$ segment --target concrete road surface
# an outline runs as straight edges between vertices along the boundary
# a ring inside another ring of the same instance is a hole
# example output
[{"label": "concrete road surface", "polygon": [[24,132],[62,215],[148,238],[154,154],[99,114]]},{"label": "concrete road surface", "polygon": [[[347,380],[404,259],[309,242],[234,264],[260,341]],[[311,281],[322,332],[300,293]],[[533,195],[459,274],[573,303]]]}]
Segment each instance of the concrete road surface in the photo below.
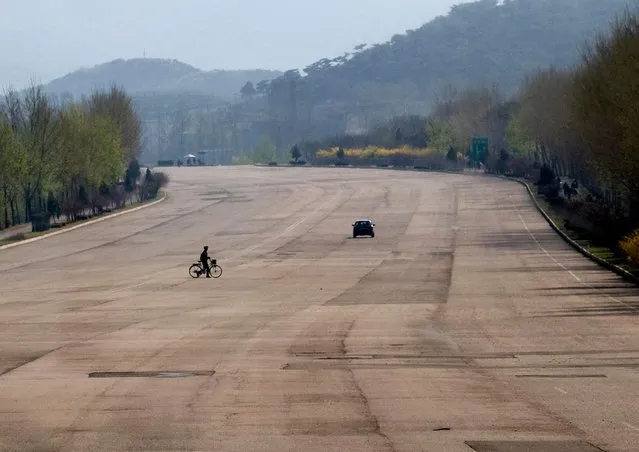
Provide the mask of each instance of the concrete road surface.
[{"label": "concrete road surface", "polygon": [[[523,188],[515,183],[483,177],[374,170],[216,167],[170,169],[170,198],[154,207],[36,242],[0,251],[0,450],[31,451],[153,450],[250,451],[333,451],[570,452],[639,450],[639,292],[564,245],[535,210]],[[186,271],[206,243],[225,271],[220,279],[191,279]],[[377,223],[376,238],[351,239],[351,223],[358,217],[370,217]]]}]

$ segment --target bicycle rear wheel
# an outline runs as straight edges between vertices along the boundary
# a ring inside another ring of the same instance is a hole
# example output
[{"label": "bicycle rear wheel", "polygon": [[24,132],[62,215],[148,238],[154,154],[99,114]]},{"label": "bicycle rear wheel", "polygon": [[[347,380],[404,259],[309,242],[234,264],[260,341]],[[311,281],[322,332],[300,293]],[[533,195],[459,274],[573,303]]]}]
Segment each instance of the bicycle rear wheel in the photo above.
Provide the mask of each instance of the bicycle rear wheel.
[{"label": "bicycle rear wheel", "polygon": [[192,264],[189,269],[189,275],[193,278],[198,278],[200,277],[202,268],[199,264]]},{"label": "bicycle rear wheel", "polygon": [[211,276],[214,278],[219,278],[222,274],[222,268],[218,265],[217,264],[211,267]]}]

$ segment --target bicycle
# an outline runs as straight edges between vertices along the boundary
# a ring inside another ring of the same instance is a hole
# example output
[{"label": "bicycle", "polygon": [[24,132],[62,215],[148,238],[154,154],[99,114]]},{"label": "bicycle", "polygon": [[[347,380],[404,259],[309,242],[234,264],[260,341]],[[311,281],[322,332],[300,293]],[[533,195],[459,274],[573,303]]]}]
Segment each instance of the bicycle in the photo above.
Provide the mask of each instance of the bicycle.
[{"label": "bicycle", "polygon": [[[198,278],[201,276],[206,274],[206,271],[203,266],[201,262],[194,262],[189,268],[189,275],[193,278]],[[222,273],[222,267],[217,264],[217,260],[213,259],[210,259],[210,273],[213,278],[217,278],[221,277]]]}]

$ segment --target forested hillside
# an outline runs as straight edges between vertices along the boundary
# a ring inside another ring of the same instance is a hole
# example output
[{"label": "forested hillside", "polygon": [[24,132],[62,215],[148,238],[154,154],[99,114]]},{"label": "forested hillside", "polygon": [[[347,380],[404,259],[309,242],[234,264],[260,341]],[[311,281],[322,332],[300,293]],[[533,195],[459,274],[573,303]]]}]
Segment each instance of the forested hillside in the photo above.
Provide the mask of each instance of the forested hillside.
[{"label": "forested hillside", "polygon": [[[309,84],[316,101],[332,98],[368,100],[376,98],[375,85],[396,84],[407,94],[420,93],[420,97],[430,99],[445,86],[452,85],[458,88],[497,83],[507,95],[516,92],[523,76],[532,71],[553,65],[563,67],[576,63],[579,46],[596,32],[608,26],[612,18],[627,5],[627,0],[511,0],[500,3],[496,0],[483,0],[454,6],[447,16],[438,18],[415,30],[393,37],[389,42],[373,46],[338,59],[320,61],[305,68],[304,82]],[[357,89],[368,84],[369,90]]]},{"label": "forested hillside", "polygon": [[560,68],[568,67],[578,61],[580,47],[598,31],[605,30],[616,14],[623,10],[627,0],[512,0],[499,3],[495,0],[483,0],[454,7],[448,15],[436,19],[415,30],[394,37],[387,43],[361,46],[337,58],[326,58],[311,64],[302,71],[291,70],[269,82],[253,83],[243,91],[243,102],[213,111],[193,110],[168,121],[157,133],[181,134],[186,126],[194,132],[188,140],[155,136],[149,140],[159,143],[179,142],[179,146],[171,145],[156,147],[156,153],[170,159],[201,148],[210,149],[225,148],[239,155],[252,154],[256,147],[274,147],[281,159],[293,143],[341,133],[359,134],[393,117],[409,114],[426,115],[432,109],[435,100],[453,87],[458,89],[496,84],[504,96],[515,94],[525,76],[533,71],[553,65]]}]

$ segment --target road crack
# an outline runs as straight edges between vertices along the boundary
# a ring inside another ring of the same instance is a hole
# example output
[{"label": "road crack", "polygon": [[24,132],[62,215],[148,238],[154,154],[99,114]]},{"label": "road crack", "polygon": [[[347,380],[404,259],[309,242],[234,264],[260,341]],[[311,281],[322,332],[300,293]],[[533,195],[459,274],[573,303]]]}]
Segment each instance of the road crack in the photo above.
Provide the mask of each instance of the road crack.
[{"label": "road crack", "polygon": [[[396,450],[388,435],[383,432],[378,418],[373,414],[368,397],[366,395],[361,387],[353,370],[349,367],[347,371],[351,379],[359,401],[363,407],[365,420],[370,425],[372,432],[382,438],[389,452],[396,452]],[[349,353],[346,345],[346,341],[352,330],[356,322],[354,319],[344,332],[341,339],[340,346],[340,352],[344,357]]]}]

